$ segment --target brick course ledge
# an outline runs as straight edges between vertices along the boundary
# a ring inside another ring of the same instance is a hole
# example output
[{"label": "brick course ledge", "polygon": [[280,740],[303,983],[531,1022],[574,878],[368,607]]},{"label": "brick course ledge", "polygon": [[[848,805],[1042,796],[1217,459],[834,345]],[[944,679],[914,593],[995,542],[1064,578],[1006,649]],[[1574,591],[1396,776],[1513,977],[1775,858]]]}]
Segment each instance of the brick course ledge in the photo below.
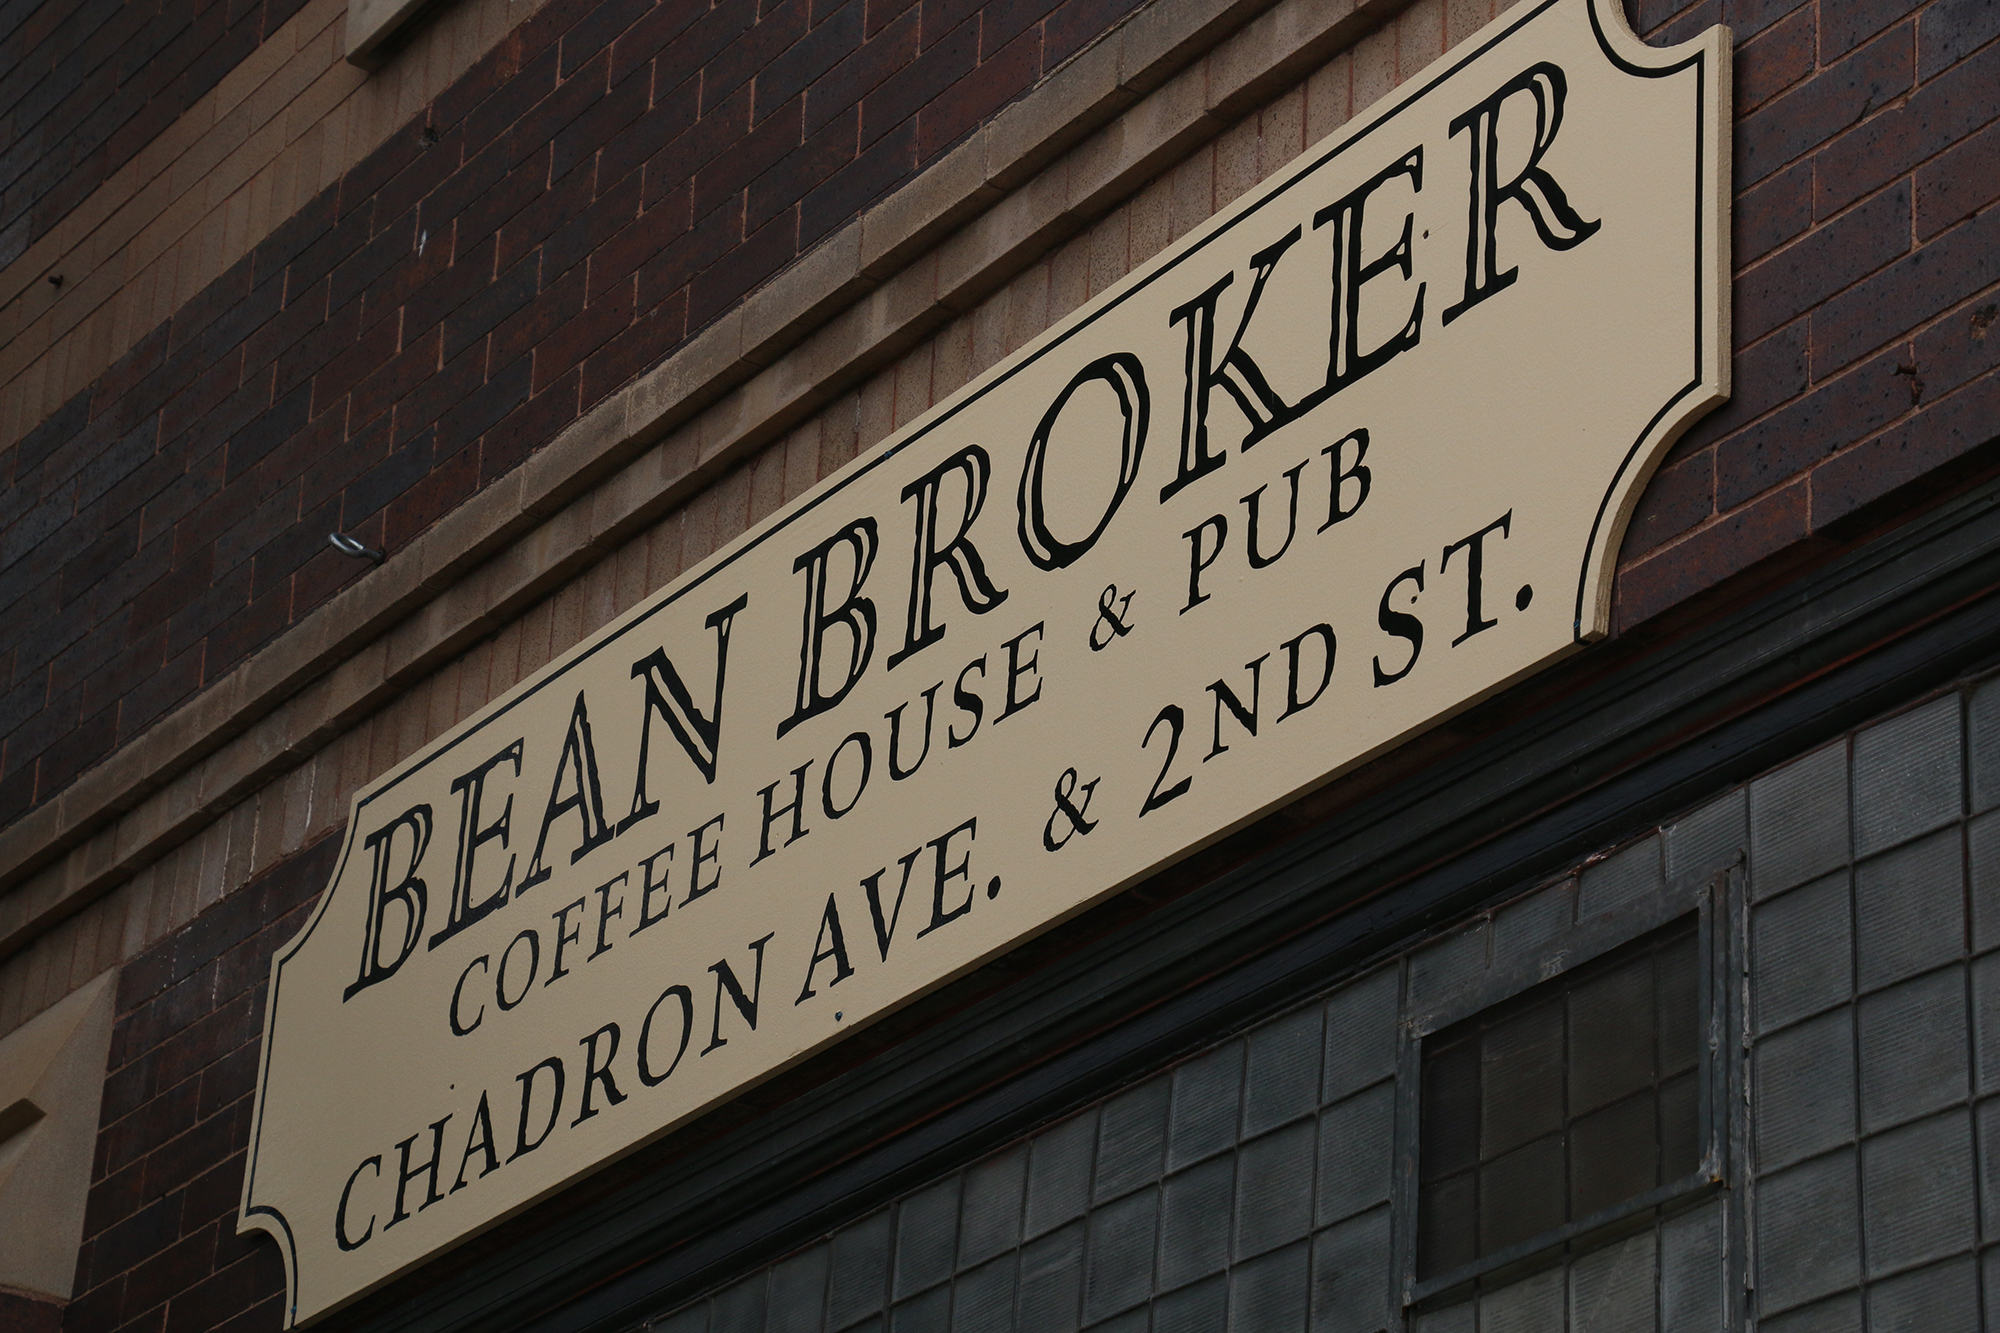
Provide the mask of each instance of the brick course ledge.
[{"label": "brick course ledge", "polygon": [[1227,125],[1403,8],[1401,0],[1157,0],[1076,56],[907,185],[833,235],[655,368],[601,403],[519,467],[464,503],[378,568],[0,835],[0,959],[118,884],[274,777],[296,766],[382,703],[707,486],[716,477],[936,330]]}]

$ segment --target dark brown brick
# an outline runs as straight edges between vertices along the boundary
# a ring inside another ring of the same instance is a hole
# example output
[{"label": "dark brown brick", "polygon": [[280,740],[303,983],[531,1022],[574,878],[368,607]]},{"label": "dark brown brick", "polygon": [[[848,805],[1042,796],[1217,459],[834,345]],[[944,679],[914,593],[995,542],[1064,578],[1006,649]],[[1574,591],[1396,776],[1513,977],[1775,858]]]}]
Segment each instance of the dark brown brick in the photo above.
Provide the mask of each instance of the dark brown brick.
[{"label": "dark brown brick", "polygon": [[1906,99],[1834,139],[1815,158],[1817,180],[1816,213],[1823,218],[1937,154],[2000,114],[1990,91],[2000,80],[2000,46],[1978,55],[1919,88]]},{"label": "dark brown brick", "polygon": [[1802,478],[1716,520],[1618,573],[1613,612],[1615,632],[1623,633],[1655,615],[1804,542],[1810,536],[1808,482]]},{"label": "dark brown brick", "polygon": [[919,111],[917,152],[919,161],[928,161],[963,138],[996,111],[1024,92],[1039,75],[1042,51],[1041,33],[1032,29],[980,62],[976,69],[940,93]]},{"label": "dark brown brick", "polygon": [[1960,474],[1989,466],[1997,438],[1995,424],[2000,421],[2000,374],[1988,374],[1934,403],[1928,404],[1905,424],[1865,442],[1828,461],[1810,475],[1813,528],[1835,531],[1872,523],[1885,501],[1904,500],[1948,487]]},{"label": "dark brown brick", "polygon": [[1913,407],[1907,350],[1899,349],[1851,369],[1717,445],[1716,486],[1718,509],[1727,512],[1755,495],[1809,470],[1831,455],[1883,427],[1910,411]]},{"label": "dark brown brick", "polygon": [[1817,12],[1814,7],[1802,7],[1765,31],[1738,45],[1734,55],[1738,115],[1749,111],[1808,76],[1816,68]]},{"label": "dark brown brick", "polygon": [[802,129],[805,134],[813,134],[830,119],[849,108],[857,105],[916,57],[919,32],[919,14],[911,9],[888,23],[879,33],[871,29],[866,44],[809,85]]},{"label": "dark brown brick", "polygon": [[1972,135],[1918,171],[1916,182],[1916,234],[1920,241],[1929,239],[2000,198],[2000,121]]},{"label": "dark brown brick", "polygon": [[2000,209],[1990,209],[1928,241],[1895,264],[1832,299],[1814,316],[1812,349],[1816,375],[1851,362],[2000,281]]},{"label": "dark brown brick", "polygon": [[1908,182],[1900,182],[1745,271],[1735,282],[1734,330],[1739,346],[1753,341],[1887,265],[1909,250],[1911,202]]},{"label": "dark brown brick", "polygon": [[1739,121],[1733,136],[1737,187],[1741,189],[1806,154],[1911,88],[1913,81],[1913,25],[1907,23],[1878,38]]}]

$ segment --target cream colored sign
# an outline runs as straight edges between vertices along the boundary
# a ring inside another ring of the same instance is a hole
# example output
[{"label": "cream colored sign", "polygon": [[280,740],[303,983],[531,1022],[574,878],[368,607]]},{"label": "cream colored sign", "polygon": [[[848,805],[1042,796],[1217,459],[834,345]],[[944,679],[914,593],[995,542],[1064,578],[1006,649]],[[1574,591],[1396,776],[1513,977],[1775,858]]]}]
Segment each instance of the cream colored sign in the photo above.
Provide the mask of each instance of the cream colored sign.
[{"label": "cream colored sign", "polygon": [[1613,563],[1628,512],[1662,450],[1727,390],[1727,35],[1721,28],[1670,52],[1640,45],[1614,3],[1559,0],[1519,11],[948,401],[367,788],[355,801],[341,863],[314,919],[274,962],[242,1225],[270,1230],[287,1254],[295,1321],[311,1320],[1223,834],[1551,662],[1605,629]]}]

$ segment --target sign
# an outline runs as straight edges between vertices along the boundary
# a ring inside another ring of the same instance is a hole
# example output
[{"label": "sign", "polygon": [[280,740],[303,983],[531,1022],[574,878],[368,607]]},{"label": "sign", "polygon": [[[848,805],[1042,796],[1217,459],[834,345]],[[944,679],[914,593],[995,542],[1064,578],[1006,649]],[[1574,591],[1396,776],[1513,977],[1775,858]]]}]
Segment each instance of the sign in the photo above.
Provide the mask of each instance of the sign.
[{"label": "sign", "polygon": [[1606,0],[1553,0],[1522,9],[916,422],[361,791],[334,879],[308,926],[274,960],[242,1223],[277,1235],[288,1260],[295,1323],[316,1318],[1000,953],[1572,651],[1606,629],[1613,564],[1627,516],[1662,450],[1727,391],[1727,34],[1720,28],[1669,52],[1643,47]]}]

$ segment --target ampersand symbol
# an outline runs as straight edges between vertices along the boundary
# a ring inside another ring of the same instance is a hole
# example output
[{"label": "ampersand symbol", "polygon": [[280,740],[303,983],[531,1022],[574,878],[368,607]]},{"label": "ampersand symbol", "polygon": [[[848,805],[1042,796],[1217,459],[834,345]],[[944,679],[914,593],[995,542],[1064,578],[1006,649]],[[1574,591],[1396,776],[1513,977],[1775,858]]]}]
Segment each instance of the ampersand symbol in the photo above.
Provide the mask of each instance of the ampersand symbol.
[{"label": "ampersand symbol", "polygon": [[1121,600],[1116,583],[1107,585],[1098,598],[1098,617],[1089,634],[1089,646],[1092,651],[1101,651],[1117,638],[1129,633],[1133,627],[1125,617],[1130,603],[1137,592],[1127,592]]},{"label": "ampersand symbol", "polygon": [[[1056,807],[1045,825],[1043,840],[1046,849],[1051,852],[1059,851],[1076,833],[1089,834],[1098,823],[1084,817],[1100,778],[1082,784],[1083,799],[1079,804],[1072,799],[1078,789],[1079,781],[1077,770],[1073,767],[1065,770],[1057,782],[1053,794]],[[1067,820],[1068,826],[1058,839],[1054,826],[1059,818]]]}]

